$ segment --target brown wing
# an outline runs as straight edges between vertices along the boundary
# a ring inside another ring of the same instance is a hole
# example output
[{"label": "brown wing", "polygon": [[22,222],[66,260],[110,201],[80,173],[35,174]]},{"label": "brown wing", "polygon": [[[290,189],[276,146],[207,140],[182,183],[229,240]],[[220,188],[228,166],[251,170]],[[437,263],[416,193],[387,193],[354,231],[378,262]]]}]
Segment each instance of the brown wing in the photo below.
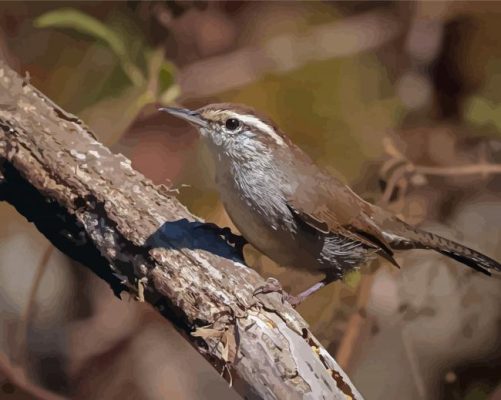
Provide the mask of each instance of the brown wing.
[{"label": "brown wing", "polygon": [[301,221],[317,231],[324,234],[334,233],[362,243],[369,247],[374,249],[382,256],[398,267],[400,267],[393,257],[393,252],[383,236],[382,232],[373,220],[372,216],[374,212],[373,206],[363,200],[348,187],[332,176],[322,173],[317,175],[317,180],[308,180],[299,184],[287,200],[287,205],[294,215]]}]

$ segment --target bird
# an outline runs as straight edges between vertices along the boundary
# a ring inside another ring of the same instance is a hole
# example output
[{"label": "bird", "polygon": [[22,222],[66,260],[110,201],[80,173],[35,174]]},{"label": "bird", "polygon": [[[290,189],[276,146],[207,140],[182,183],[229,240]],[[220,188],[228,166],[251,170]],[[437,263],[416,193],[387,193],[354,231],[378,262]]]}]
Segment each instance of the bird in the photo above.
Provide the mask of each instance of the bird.
[{"label": "bird", "polygon": [[[226,212],[245,240],[261,252],[281,265],[323,274],[323,279],[296,296],[288,295],[289,303],[296,305],[321,288],[378,257],[384,258],[396,267],[400,267],[395,258],[395,251],[418,249],[433,250],[487,275],[491,275],[491,271],[501,271],[501,265],[490,257],[456,242],[408,224],[389,211],[366,201],[336,177],[320,167],[279,128],[270,118],[248,106],[240,104],[219,103],[210,104],[196,110],[173,107],[165,107],[160,110],[186,121],[197,128],[214,161],[215,169],[215,183]],[[263,291],[281,290],[275,279]]]}]

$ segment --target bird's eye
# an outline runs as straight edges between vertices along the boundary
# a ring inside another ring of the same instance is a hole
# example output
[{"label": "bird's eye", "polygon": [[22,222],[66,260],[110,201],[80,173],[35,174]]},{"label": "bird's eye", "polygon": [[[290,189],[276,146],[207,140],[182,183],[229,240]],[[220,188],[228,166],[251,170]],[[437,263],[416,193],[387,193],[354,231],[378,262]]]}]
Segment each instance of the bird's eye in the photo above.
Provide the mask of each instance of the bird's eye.
[{"label": "bird's eye", "polygon": [[225,126],[228,130],[233,131],[239,128],[240,126],[240,122],[238,119],[232,118],[226,119]]}]

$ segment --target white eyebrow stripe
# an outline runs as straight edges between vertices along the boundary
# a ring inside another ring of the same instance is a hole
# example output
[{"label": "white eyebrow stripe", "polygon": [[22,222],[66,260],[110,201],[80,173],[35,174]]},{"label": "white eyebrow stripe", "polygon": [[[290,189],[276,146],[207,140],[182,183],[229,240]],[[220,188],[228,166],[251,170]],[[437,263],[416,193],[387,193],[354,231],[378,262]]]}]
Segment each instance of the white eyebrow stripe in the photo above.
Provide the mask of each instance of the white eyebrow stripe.
[{"label": "white eyebrow stripe", "polygon": [[279,145],[284,145],[285,143],[281,136],[278,135],[274,130],[274,129],[256,117],[251,115],[243,115],[238,113],[232,112],[227,112],[227,116],[238,119],[245,124],[253,127],[266,133]]}]

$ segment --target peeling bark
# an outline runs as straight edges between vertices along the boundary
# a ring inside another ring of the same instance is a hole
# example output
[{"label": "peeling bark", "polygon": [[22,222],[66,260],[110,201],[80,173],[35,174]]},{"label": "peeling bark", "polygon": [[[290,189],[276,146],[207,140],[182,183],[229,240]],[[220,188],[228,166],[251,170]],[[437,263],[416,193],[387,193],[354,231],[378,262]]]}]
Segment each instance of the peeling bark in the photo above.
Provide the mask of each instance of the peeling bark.
[{"label": "peeling bark", "polygon": [[195,348],[219,369],[225,368],[237,377],[236,388],[245,398],[281,399],[363,399],[336,362],[311,334],[306,323],[277,293],[253,296],[254,289],[265,282],[256,272],[245,266],[237,251],[220,236],[193,216],[172,196],[166,187],[155,185],[131,167],[130,161],[120,154],[115,154],[98,142],[86,126],[76,117],[63,111],[4,64],[0,62],[0,199],[10,203],[39,229],[57,248],[84,265],[108,282],[117,295],[124,289],[148,301],[163,315],[173,321]]}]

